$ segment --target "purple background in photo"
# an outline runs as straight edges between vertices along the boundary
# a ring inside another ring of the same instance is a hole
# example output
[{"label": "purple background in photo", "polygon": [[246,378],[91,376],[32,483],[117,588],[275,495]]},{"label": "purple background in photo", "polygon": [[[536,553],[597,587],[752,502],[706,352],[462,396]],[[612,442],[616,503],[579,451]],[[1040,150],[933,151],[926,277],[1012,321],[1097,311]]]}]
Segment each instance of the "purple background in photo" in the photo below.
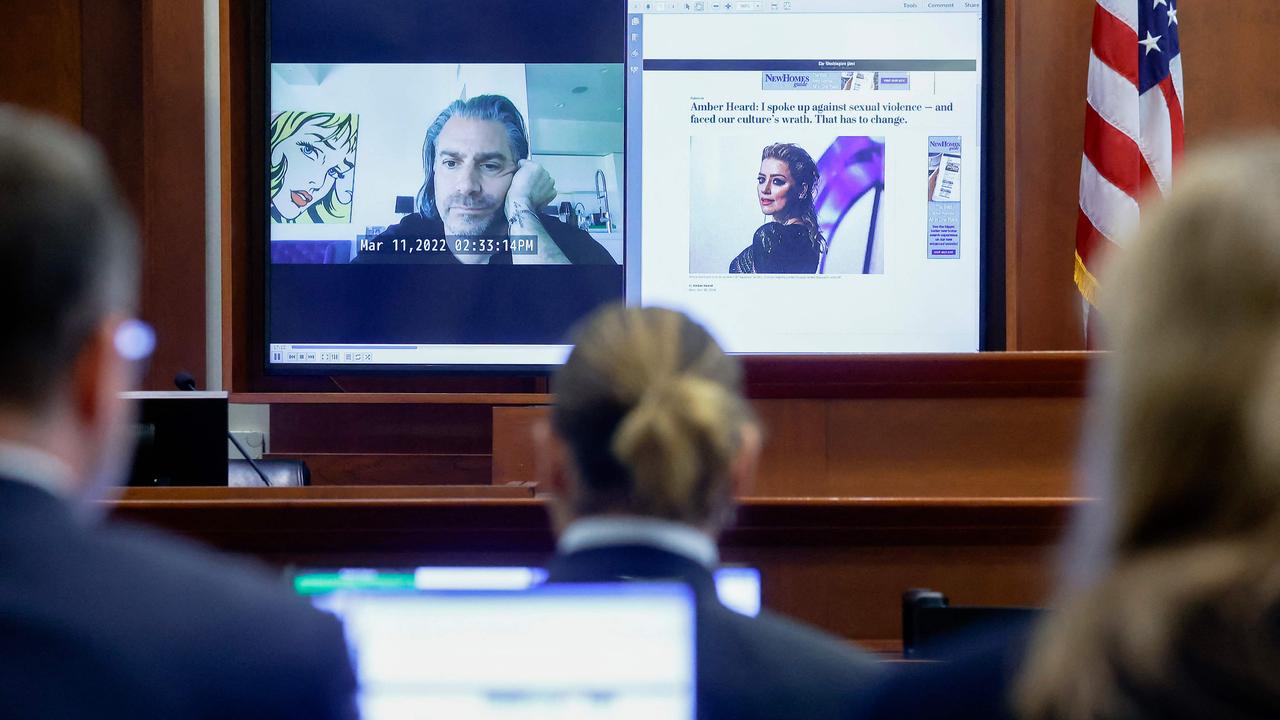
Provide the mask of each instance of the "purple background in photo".
[{"label": "purple background in photo", "polygon": [[833,237],[848,210],[867,192],[884,185],[884,139],[864,136],[843,136],[835,139],[816,163],[821,180],[815,207],[820,228],[827,238]]}]

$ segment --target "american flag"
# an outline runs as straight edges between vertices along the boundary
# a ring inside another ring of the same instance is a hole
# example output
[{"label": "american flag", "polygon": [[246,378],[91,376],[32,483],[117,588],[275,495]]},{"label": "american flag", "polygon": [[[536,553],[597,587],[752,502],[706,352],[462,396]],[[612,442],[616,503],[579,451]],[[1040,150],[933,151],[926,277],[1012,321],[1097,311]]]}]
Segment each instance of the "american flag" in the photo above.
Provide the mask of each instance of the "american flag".
[{"label": "american flag", "polygon": [[1140,214],[1139,199],[1154,186],[1162,193],[1170,191],[1175,163],[1183,151],[1183,85],[1176,0],[1097,0],[1094,16],[1087,96],[1087,115],[1081,176],[1074,279],[1088,305],[1094,305],[1099,261],[1112,250],[1125,231],[1136,226]]}]

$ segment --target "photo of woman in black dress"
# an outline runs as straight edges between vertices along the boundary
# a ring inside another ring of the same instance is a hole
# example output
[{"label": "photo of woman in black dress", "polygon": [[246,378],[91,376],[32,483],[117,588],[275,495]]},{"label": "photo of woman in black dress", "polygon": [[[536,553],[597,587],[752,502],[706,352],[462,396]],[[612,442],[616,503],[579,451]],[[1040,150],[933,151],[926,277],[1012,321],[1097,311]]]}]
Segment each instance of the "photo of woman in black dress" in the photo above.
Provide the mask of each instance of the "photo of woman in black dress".
[{"label": "photo of woman in black dress", "polygon": [[821,257],[826,250],[826,240],[818,226],[814,202],[819,177],[814,160],[803,148],[789,143],[776,143],[763,148],[760,170],[757,179],[757,197],[762,213],[771,218],[755,231],[751,244],[738,254],[730,264],[729,273],[784,273],[811,274],[817,271]]}]

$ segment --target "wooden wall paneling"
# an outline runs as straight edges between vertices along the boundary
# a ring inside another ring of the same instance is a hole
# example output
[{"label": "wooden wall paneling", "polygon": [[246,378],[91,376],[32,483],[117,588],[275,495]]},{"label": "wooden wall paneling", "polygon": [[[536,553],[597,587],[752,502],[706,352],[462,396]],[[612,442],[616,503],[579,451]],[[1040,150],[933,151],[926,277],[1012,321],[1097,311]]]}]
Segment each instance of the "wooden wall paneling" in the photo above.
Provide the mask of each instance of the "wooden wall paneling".
[{"label": "wooden wall paneling", "polygon": [[143,101],[140,107],[116,107],[117,112],[143,113],[144,210],[142,220],[144,255],[142,316],[156,327],[158,342],[144,386],[151,388],[171,388],[175,372],[191,371],[199,387],[205,387],[205,197],[203,5],[201,0],[142,0],[142,71]]},{"label": "wooden wall paneling", "polygon": [[882,651],[900,649],[900,597],[909,588],[926,587],[943,591],[956,603],[1040,606],[1046,601],[1052,582],[1054,547],[1078,500],[976,499],[813,500],[760,498],[742,501],[736,524],[721,539],[722,554],[726,562],[750,564],[761,569],[764,605]]},{"label": "wooden wall paneling", "polygon": [[545,419],[549,420],[549,408],[543,404],[533,406],[494,407],[492,415],[493,459],[493,472],[492,481],[495,485],[510,484],[525,484],[534,482],[535,454],[533,434],[535,425]]},{"label": "wooden wall paneling", "polygon": [[[162,503],[130,501],[117,502],[111,518],[145,523],[173,530],[231,552],[256,556],[279,565],[306,564],[337,567],[366,564],[388,567],[436,563],[448,558],[462,558],[478,564],[503,564],[512,553],[523,553],[535,563],[545,559],[555,547],[542,504],[527,497],[468,498],[448,487],[449,498],[375,498],[366,493],[361,496],[315,500],[292,498],[281,500],[204,500]],[[475,488],[511,494],[522,488]]]},{"label": "wooden wall paneling", "polygon": [[138,110],[143,107],[142,9],[140,0],[103,0],[83,3],[80,27],[83,40],[83,95],[82,120],[84,129],[101,144],[122,192],[128,201],[141,230],[145,218],[143,131],[145,114]]},{"label": "wooden wall paneling", "polygon": [[828,411],[830,402],[818,400],[757,400],[752,403],[764,428],[764,446],[756,479],[751,487],[737,489],[741,495],[756,497],[785,496],[833,496],[847,494],[836,490],[826,481],[830,475],[829,459],[831,438]]},{"label": "wooden wall paneling", "polygon": [[1088,367],[1092,354],[1077,352],[999,352],[991,353],[860,355],[829,357],[788,357],[746,358],[745,363],[747,396],[756,399],[815,399],[967,397],[1081,397],[1085,392]]},{"label": "wooden wall paneling", "polygon": [[200,0],[104,0],[92,2],[56,1],[43,3],[22,3],[19,12],[7,15],[0,51],[15,56],[0,58],[0,67],[14,76],[0,83],[6,98],[26,102],[79,123],[100,142],[124,195],[138,219],[143,244],[142,315],[158,329],[158,346],[145,387],[168,388],[177,369],[190,370],[203,385],[204,345],[204,265],[203,10]]},{"label": "wooden wall paneling", "polygon": [[907,589],[926,588],[944,592],[953,603],[1036,607],[1044,605],[1052,588],[1052,543],[924,544],[869,544],[851,546],[833,543],[821,547],[756,549],[727,546],[722,554],[726,562],[747,564],[761,569],[763,603],[766,608],[814,625],[878,651],[901,651],[901,596]]},{"label": "wooden wall paneling", "polygon": [[0,24],[0,101],[15,104],[54,115],[72,124],[80,125],[82,106],[82,71],[81,0],[45,0],[41,2],[22,2],[5,5],[4,22]]},{"label": "wooden wall paneling", "polygon": [[[765,400],[755,402],[754,407],[765,428],[765,447],[756,481],[751,487],[739,489],[744,496],[768,496],[842,495],[828,484],[828,434],[827,403],[816,400]],[[521,407],[495,407],[493,411],[493,480],[494,484],[527,483],[533,480],[535,454],[532,437],[533,425],[549,417],[548,406]]]},{"label": "wooden wall paneling", "polygon": [[827,411],[830,439],[827,446],[829,471],[823,478],[799,477],[793,483],[812,494],[869,497],[980,497],[1010,495],[1033,497],[1063,497],[1072,494],[1078,429],[1083,402],[1080,398],[1030,398],[851,400],[830,402]]},{"label": "wooden wall paneling", "polygon": [[493,460],[489,454],[450,454],[440,455],[416,453],[273,453],[266,454],[267,459],[302,460],[310,469],[312,486],[425,485],[465,486],[491,484]]},{"label": "wooden wall paneling", "polygon": [[[754,486],[740,490],[746,495],[783,496],[804,495],[808,481],[826,477],[826,458],[827,422],[824,402],[814,400],[793,400],[789,401],[757,401],[754,406],[766,430],[766,452],[762,458],[759,476]],[[494,484],[527,483],[533,480],[535,457],[533,430],[535,424],[549,418],[549,406],[493,407],[493,480]]]},{"label": "wooden wall paneling", "polygon": [[1017,276],[1010,281],[1011,303],[1015,306],[1009,325],[1009,350],[1070,350],[1084,347],[1080,321],[1081,309],[1072,274],[1085,108],[1084,104],[1094,2],[1083,0],[1012,0],[1009,73],[1007,116],[1012,124],[1008,153],[1014,185],[1007,198],[1012,223],[1008,263]]},{"label": "wooden wall paneling", "polygon": [[[1083,409],[1089,353],[1003,353],[990,355],[864,356],[839,360],[801,359],[748,362],[748,389],[765,429],[765,446],[756,483],[740,492],[747,497],[952,497],[993,496],[1063,497],[1072,492],[1078,428]],[[494,407],[494,482],[528,482],[533,464],[530,427],[548,412],[546,406]]]},{"label": "wooden wall paneling", "polygon": [[[753,402],[766,428],[766,443],[756,484],[742,491],[746,497],[867,497],[1066,496],[1073,488],[1078,426],[1084,403],[1086,355],[1038,356],[1001,355],[964,358],[901,358],[894,366],[867,359],[865,367],[850,370],[863,384],[848,383],[839,373],[812,372],[816,388],[827,388],[835,399],[758,399]],[[498,481],[528,480],[518,469],[531,466],[533,449],[517,441],[495,446],[495,467],[517,469],[494,474]],[[786,386],[779,377],[757,377],[769,395]],[[533,407],[520,410],[526,425],[542,411]],[[914,372],[902,371],[917,362],[926,363]],[[527,438],[527,434],[512,433],[513,439]]]},{"label": "wooden wall paneling", "polygon": [[1184,81],[1187,97],[1185,111],[1187,146],[1189,150],[1207,140],[1229,134],[1265,130],[1275,131],[1278,123],[1276,113],[1280,105],[1280,45],[1275,38],[1280,35],[1280,4],[1272,0],[1232,0],[1228,2],[1186,2],[1178,4],[1181,45],[1184,59]]},{"label": "wooden wall paneling", "polygon": [[287,453],[392,453],[489,454],[492,446],[490,408],[479,405],[416,405],[406,404],[370,405],[301,405],[279,404],[270,407],[271,451]]},{"label": "wooden wall paneling", "polygon": [[317,485],[358,484],[482,484],[491,482],[493,437],[492,409],[484,405],[379,404],[280,404],[270,406],[271,450],[272,457],[303,459],[313,470],[312,482]]},{"label": "wooden wall paneling", "polygon": [[[941,590],[959,603],[1041,605],[1053,576],[1052,549],[1077,501],[1012,499],[955,500],[831,501],[799,499],[744,500],[736,523],[721,539],[724,560],[761,568],[765,605],[877,649],[900,647],[900,595],[905,589],[923,586]],[[310,488],[281,492],[252,488],[212,488],[129,491],[113,505],[114,517],[150,523],[215,544],[225,550],[252,554],[279,565],[396,567],[429,564],[536,564],[545,561],[555,547],[544,504],[528,497],[528,488],[488,487],[471,489],[469,498],[432,496],[430,488]],[[465,495],[467,489],[450,488],[447,492]]]},{"label": "wooden wall paneling", "polygon": [[[335,567],[367,562],[374,565],[429,564],[432,559],[463,556],[483,564],[482,556],[515,551],[537,553],[544,558],[554,547],[542,505],[530,498],[528,489],[486,486],[471,488],[442,488],[438,494],[425,487],[417,498],[401,494],[379,497],[382,489],[304,488],[305,497],[222,498],[214,497],[165,501],[152,498],[124,499],[115,503],[112,517],[160,526],[203,541],[227,551],[253,555],[280,565],[307,564]],[[332,490],[330,497],[314,497],[315,491]]]},{"label": "wooden wall paneling", "polygon": [[1016,300],[1020,296],[1018,270],[1019,209],[1020,205],[1018,162],[1014,161],[1017,156],[1018,100],[1020,95],[1018,81],[1020,69],[1016,59],[1020,50],[1019,19],[1022,3],[1017,0],[1007,0],[1004,9],[1004,116],[1005,120],[1004,141],[1006,162],[1004,181],[1005,219],[1005,348],[1009,351],[1018,351],[1018,328],[1020,324],[1020,309]]},{"label": "wooden wall paneling", "polygon": [[255,165],[248,129],[263,118],[264,111],[255,100],[263,85],[260,56],[250,51],[251,44],[261,37],[247,3],[236,0],[221,0],[219,9],[221,21],[219,38],[220,78],[221,209],[222,357],[222,387],[229,390],[245,390],[249,385],[250,347],[255,340],[254,314],[262,310],[251,308],[253,283],[261,281],[251,276],[249,257],[258,248],[254,240],[254,227],[250,220],[249,193],[261,188],[252,170]]}]

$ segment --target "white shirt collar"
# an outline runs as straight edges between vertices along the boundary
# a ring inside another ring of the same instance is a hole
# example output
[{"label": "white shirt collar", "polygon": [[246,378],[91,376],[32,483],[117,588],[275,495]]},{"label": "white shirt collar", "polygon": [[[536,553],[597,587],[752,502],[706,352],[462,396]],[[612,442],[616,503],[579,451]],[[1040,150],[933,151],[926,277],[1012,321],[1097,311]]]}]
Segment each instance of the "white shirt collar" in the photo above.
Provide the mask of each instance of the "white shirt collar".
[{"label": "white shirt collar", "polygon": [[560,537],[558,543],[559,551],[564,554],[590,549],[623,545],[640,545],[658,548],[693,560],[710,569],[716,568],[719,564],[719,556],[715,541],[705,533],[683,523],[647,517],[618,515],[614,516],[596,516],[579,519],[570,524]]},{"label": "white shirt collar", "polygon": [[0,478],[26,483],[59,497],[67,497],[72,476],[71,470],[63,461],[51,454],[27,445],[4,441],[0,441]]}]

